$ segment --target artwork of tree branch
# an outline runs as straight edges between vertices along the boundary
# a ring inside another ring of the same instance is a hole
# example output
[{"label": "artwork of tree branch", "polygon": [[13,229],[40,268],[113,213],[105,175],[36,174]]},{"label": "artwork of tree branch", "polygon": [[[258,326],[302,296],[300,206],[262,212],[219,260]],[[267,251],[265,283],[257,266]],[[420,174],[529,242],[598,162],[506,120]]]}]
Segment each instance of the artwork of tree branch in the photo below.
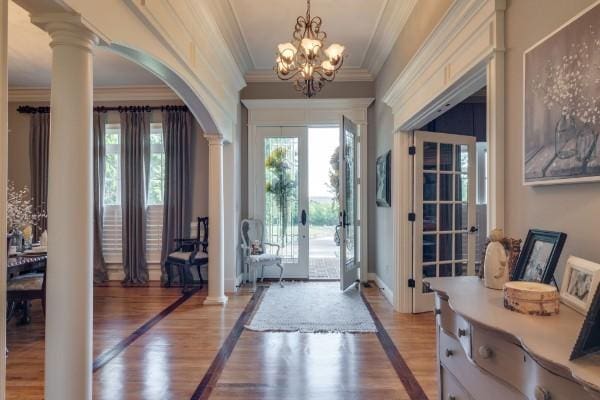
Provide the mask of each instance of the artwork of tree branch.
[{"label": "artwork of tree branch", "polygon": [[600,180],[600,147],[597,143],[600,130],[600,5],[596,5],[524,53],[524,183],[531,184],[564,183],[580,181]]}]

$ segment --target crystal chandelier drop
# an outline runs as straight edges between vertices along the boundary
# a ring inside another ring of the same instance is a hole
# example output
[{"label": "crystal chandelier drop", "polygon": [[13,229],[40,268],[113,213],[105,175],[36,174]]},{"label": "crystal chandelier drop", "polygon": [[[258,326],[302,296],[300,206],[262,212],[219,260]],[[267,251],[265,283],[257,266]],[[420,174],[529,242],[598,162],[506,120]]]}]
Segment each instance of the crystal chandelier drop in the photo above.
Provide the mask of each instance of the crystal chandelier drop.
[{"label": "crystal chandelier drop", "polygon": [[283,43],[278,45],[276,64],[274,68],[280,80],[294,80],[294,86],[297,91],[301,92],[308,98],[315,96],[327,82],[333,81],[337,72],[343,64],[344,54],[344,46],[334,43],[324,50],[326,33],[321,30],[322,19],[317,16],[311,18],[310,9],[310,0],[307,0],[307,8],[306,15],[297,17],[292,42]]}]

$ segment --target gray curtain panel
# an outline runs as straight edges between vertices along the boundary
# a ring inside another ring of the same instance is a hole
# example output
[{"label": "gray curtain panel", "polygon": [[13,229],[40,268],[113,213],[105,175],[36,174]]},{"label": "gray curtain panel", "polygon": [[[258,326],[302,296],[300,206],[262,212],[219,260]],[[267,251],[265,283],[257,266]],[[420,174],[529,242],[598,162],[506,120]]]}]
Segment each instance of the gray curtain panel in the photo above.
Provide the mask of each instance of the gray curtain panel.
[{"label": "gray curtain panel", "polygon": [[104,183],[105,161],[105,134],[106,112],[94,112],[93,119],[93,157],[94,203],[94,284],[102,284],[108,280],[108,274],[102,251],[103,222],[103,197]]},{"label": "gray curtain panel", "polygon": [[121,188],[123,265],[125,277],[122,283],[126,286],[135,286],[146,285],[149,277],[145,254],[146,250],[146,189],[149,172],[150,152],[150,113],[141,107],[129,107],[120,111],[121,139]]},{"label": "gray curtain panel", "polygon": [[[50,113],[32,113],[30,119],[30,158],[31,180],[31,193],[36,211],[47,210],[48,176],[48,160],[50,127]],[[33,236],[34,240],[38,240],[41,234],[47,227],[47,223],[45,219],[39,222],[39,227],[33,226]]]},{"label": "gray curtain panel", "polygon": [[[162,283],[166,282],[165,261],[169,253],[174,250],[174,239],[189,237],[192,205],[192,176],[194,144],[193,122],[191,113],[183,107],[168,107],[162,114],[163,138],[165,157],[165,187],[161,261],[162,259]],[[174,282],[179,280],[177,267],[172,269]]]}]

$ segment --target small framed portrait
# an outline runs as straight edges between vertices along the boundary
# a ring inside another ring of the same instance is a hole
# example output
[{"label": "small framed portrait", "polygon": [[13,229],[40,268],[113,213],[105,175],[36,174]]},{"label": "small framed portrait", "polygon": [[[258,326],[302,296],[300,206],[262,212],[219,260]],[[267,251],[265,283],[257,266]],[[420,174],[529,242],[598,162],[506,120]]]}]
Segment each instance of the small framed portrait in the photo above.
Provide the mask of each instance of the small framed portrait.
[{"label": "small framed portrait", "polygon": [[600,264],[576,257],[570,256],[567,261],[560,292],[562,302],[570,306],[579,312],[585,315],[588,311],[597,288],[600,281]]},{"label": "small framed portrait", "polygon": [[567,236],[565,233],[548,231],[534,229],[529,231],[524,244],[523,249],[517,261],[511,280],[516,280],[536,282],[548,284],[553,280],[553,275]]},{"label": "small framed portrait", "polygon": [[391,150],[386,153],[378,157],[376,163],[376,202],[378,207],[391,207],[391,186],[390,181],[391,159]]},{"label": "small framed portrait", "polygon": [[569,359],[572,360],[593,353],[600,352],[600,290],[596,290],[595,294],[592,297],[591,303],[579,335]]}]

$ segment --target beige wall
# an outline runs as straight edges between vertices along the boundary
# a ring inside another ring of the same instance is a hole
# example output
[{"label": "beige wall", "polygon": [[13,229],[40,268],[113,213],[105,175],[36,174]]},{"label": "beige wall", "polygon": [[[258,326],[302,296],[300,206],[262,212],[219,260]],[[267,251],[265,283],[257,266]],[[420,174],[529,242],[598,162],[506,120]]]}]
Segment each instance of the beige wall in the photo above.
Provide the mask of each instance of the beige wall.
[{"label": "beige wall", "polygon": [[[369,166],[374,165],[376,157],[392,148],[393,118],[391,108],[384,104],[381,99],[390,86],[406,66],[410,59],[445,13],[452,0],[420,0],[416,5],[385,63],[377,77],[375,84],[375,101],[369,111],[369,126],[370,132],[376,131],[376,135],[369,140]],[[371,210],[369,232],[370,243],[369,250],[369,261],[370,271],[376,273],[393,291],[394,285],[394,273],[393,246],[390,245],[393,233],[393,225],[392,208],[376,207],[374,195],[369,200]],[[369,193],[375,193],[375,168],[370,168],[371,174],[369,178]]]},{"label": "beige wall", "polygon": [[[29,145],[29,115],[17,113],[17,109],[22,103],[9,102],[8,113],[9,138],[8,177],[18,187],[30,186],[31,179],[30,174]],[[197,133],[195,144],[196,148],[193,171],[189,172],[193,174],[193,215],[208,215],[208,144],[198,124],[195,124]],[[147,105],[156,106],[168,104],[182,104],[176,101],[146,101],[142,102],[99,102],[94,105],[101,106],[138,105]],[[28,102],[27,105],[36,106],[47,106],[49,103],[36,103]],[[155,112],[153,120],[160,120],[159,112]]]},{"label": "beige wall", "polygon": [[597,229],[600,225],[600,183],[558,185],[543,187],[526,187],[522,185],[522,90],[523,86],[522,57],[525,50],[555,30],[595,0],[525,0],[513,0],[508,3],[506,14],[506,50],[505,109],[506,127],[505,186],[506,232],[512,236],[524,238],[529,228],[539,228],[562,231],[569,234],[555,276],[560,280],[562,276],[564,263],[569,253],[600,263],[600,247],[598,243],[599,235]]}]

